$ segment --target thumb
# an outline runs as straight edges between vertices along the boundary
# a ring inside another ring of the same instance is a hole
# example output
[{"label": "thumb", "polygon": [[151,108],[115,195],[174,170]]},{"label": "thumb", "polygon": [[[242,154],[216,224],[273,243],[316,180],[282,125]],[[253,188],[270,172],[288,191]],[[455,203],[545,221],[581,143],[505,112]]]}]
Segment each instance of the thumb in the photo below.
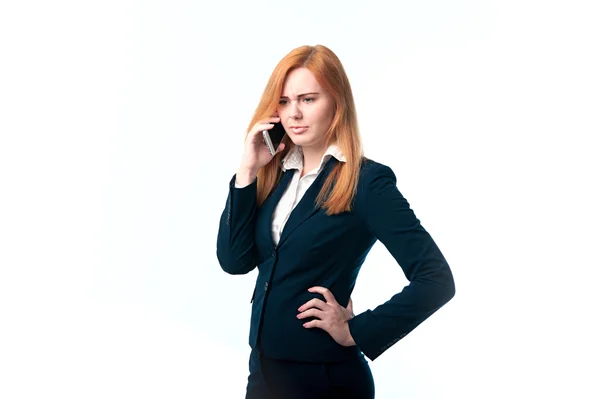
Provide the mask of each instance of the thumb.
[{"label": "thumb", "polygon": [[353,307],[352,299],[350,297],[348,304],[346,308],[352,315],[353,316],[354,316]]},{"label": "thumb", "polygon": [[284,143],[280,143],[276,151],[276,154],[284,150],[285,149],[285,145]]}]

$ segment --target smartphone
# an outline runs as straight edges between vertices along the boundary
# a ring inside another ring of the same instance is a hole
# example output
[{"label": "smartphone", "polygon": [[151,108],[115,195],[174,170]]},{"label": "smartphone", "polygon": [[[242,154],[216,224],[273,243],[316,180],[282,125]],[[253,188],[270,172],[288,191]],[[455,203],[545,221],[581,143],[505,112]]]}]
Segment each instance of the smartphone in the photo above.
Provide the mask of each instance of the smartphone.
[{"label": "smartphone", "polygon": [[281,122],[277,122],[271,129],[262,131],[263,139],[268,148],[271,155],[275,155],[276,150],[283,139],[286,133],[284,128]]}]

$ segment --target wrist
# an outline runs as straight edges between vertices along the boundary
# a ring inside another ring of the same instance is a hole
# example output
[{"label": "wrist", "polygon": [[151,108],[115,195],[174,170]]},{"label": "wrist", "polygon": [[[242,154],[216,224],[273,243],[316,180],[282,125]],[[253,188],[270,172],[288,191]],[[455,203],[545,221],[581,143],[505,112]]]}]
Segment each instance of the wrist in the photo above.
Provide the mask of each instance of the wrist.
[{"label": "wrist", "polygon": [[355,346],[356,344],[356,343],[353,338],[350,331],[348,322],[346,322],[347,335],[346,339],[345,346]]},{"label": "wrist", "polygon": [[254,171],[246,168],[240,167],[237,172],[236,175],[236,182],[237,184],[242,186],[246,186],[252,183],[256,179],[257,175],[257,171]]}]

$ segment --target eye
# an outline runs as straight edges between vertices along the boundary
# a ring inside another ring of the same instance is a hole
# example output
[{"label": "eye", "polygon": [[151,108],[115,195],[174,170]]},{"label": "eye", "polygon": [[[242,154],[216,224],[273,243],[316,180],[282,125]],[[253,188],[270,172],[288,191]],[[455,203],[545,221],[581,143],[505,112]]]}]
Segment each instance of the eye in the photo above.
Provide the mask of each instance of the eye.
[{"label": "eye", "polygon": [[286,100],[282,99],[280,100],[279,101],[279,105],[285,105],[287,103]]},{"label": "eye", "polygon": [[315,101],[315,98],[311,97],[306,97],[304,98],[305,102],[307,102],[311,103]]}]

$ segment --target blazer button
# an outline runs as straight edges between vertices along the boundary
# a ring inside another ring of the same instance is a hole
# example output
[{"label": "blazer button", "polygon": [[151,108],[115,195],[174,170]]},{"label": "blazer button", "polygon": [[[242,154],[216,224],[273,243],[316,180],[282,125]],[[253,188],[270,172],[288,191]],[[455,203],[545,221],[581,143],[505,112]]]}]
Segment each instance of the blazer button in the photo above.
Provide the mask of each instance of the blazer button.
[{"label": "blazer button", "polygon": [[265,282],[264,290],[267,291],[268,287],[268,282]]},{"label": "blazer button", "polygon": [[273,251],[272,253],[272,257],[275,258],[276,256],[276,251]]}]

